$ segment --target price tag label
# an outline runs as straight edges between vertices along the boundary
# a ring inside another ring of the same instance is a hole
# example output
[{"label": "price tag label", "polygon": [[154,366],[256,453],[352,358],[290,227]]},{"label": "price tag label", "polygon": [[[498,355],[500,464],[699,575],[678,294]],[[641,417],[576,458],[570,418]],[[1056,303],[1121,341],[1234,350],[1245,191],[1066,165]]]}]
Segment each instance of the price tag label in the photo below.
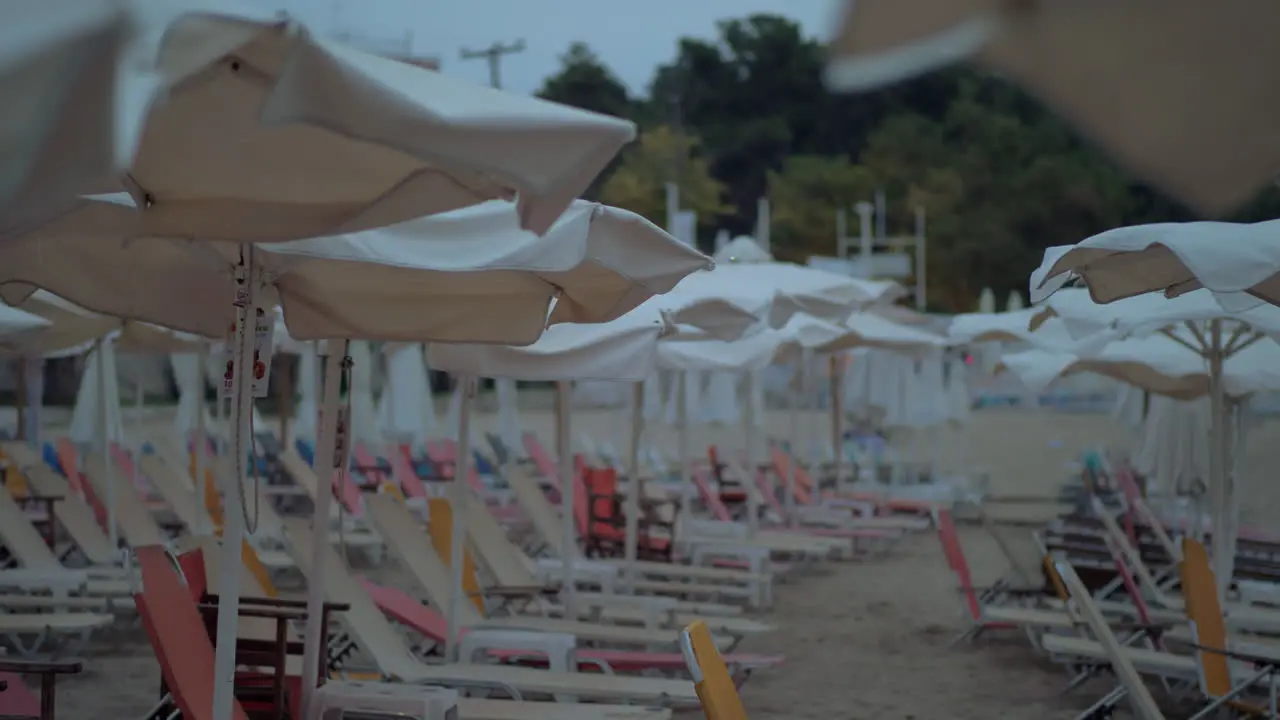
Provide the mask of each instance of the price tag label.
[{"label": "price tag label", "polygon": [[[252,393],[253,398],[264,398],[268,396],[273,351],[274,319],[258,307],[253,328],[253,362],[251,371]],[[222,385],[223,397],[232,397],[237,370],[236,323],[229,326],[224,342],[224,369]]]}]

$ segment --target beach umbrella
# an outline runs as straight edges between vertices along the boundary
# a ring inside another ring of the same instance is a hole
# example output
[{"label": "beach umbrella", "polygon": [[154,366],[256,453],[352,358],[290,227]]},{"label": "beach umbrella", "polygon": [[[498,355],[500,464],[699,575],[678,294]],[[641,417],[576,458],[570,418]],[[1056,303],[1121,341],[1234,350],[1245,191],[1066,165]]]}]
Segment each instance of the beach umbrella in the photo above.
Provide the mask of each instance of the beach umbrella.
[{"label": "beach umbrella", "polygon": [[[29,283],[50,289],[74,302],[114,316],[153,322],[210,335],[221,333],[235,315],[235,300],[250,309],[281,305],[291,334],[297,340],[344,338],[329,349],[335,359],[326,370],[317,457],[332,453],[336,437],[337,387],[347,363],[346,338],[386,341],[453,341],[534,343],[548,323],[607,321],[624,313],[710,261],[634,214],[589,203],[577,203],[543,237],[521,230],[515,205],[495,202],[437,218],[423,218],[389,228],[348,235],[253,245],[191,241],[166,237],[116,241],[77,234],[40,234],[0,246],[0,287],[18,300]],[[319,672],[321,582],[312,583],[304,674]],[[231,512],[224,534],[225,567],[237,568],[242,525]],[[247,454],[249,415],[239,414],[231,455]],[[249,408],[255,382],[233,382],[238,407]],[[235,367],[254,365],[254,342],[244,341],[237,350]],[[321,487],[329,485],[335,466],[321,458],[316,468]],[[220,629],[219,649],[234,646],[234,623]],[[328,518],[329,493],[320,493],[315,516]],[[219,600],[228,614],[239,598],[228,589]],[[228,576],[223,589],[239,586],[233,576]],[[228,483],[228,493],[240,493],[239,483]],[[466,476],[464,454],[458,477]]]},{"label": "beach umbrella", "polygon": [[[1234,434],[1231,427],[1231,399],[1261,390],[1280,389],[1280,347],[1273,338],[1280,337],[1280,307],[1265,304],[1237,314],[1225,311],[1208,291],[1198,290],[1172,299],[1152,294],[1139,295],[1104,305],[1093,304],[1083,290],[1060,292],[1046,301],[1048,313],[1074,320],[1076,328],[1103,327],[1122,335],[1138,336],[1126,344],[1108,343],[1099,354],[1115,354],[1120,344],[1124,351],[1115,360],[1134,369],[1157,369],[1154,379],[1177,379],[1179,391],[1150,387],[1155,393],[1194,398],[1198,389],[1209,396],[1212,418],[1209,483],[1213,501],[1214,556],[1222,594],[1232,578],[1236,535],[1234,479],[1228,469]],[[1153,345],[1162,341],[1164,350]]]},{"label": "beach umbrella", "polygon": [[1236,0],[1221,3],[1175,0],[1114,3],[1103,0],[1044,0],[1032,3],[991,0],[849,0],[832,47],[827,83],[842,89],[871,89],[970,57],[985,68],[1014,81],[1057,111],[1146,180],[1206,213],[1221,214],[1244,202],[1280,171],[1280,143],[1273,140],[1271,119],[1280,113],[1280,92],[1256,69],[1280,58],[1269,30],[1280,24],[1280,7]]},{"label": "beach umbrella", "polygon": [[[565,324],[550,327],[535,344],[524,347],[489,345],[433,344],[429,352],[433,367],[461,375],[463,383],[471,383],[476,375],[534,381],[557,382],[557,440],[562,502],[561,511],[566,548],[577,548],[574,504],[576,479],[570,450],[568,384],[575,379],[624,381],[634,385],[639,396],[640,384],[654,370],[659,337],[678,332],[674,322],[667,315],[642,309],[630,312],[611,322],[591,325]],[[633,400],[633,430],[626,504],[626,560],[633,565],[637,555],[638,485],[638,447],[643,418],[638,416],[642,398]],[[462,591],[462,550],[465,540],[463,513],[456,509],[454,518],[453,589],[449,611],[451,647],[461,629],[458,609],[465,600]],[[566,617],[574,617],[574,557],[571,549],[564,559]],[[459,455],[469,454],[468,424],[462,421],[459,431]],[[454,509],[464,508],[467,490],[463,484],[454,482]],[[460,418],[469,415],[469,401],[465,394]],[[629,577],[634,580],[634,564]]]},{"label": "beach umbrella", "polygon": [[1006,312],[1017,312],[1023,310],[1025,305],[1021,294],[1016,290],[1011,290],[1006,305]]},{"label": "beach umbrella", "polygon": [[1111,229],[1075,244],[1046,249],[1041,265],[1031,275],[1031,290],[1033,299],[1045,297],[1076,278],[1084,280],[1092,298],[1101,304],[1140,293],[1161,292],[1174,296],[1204,287],[1209,289],[1225,309],[1240,310],[1262,302],[1280,305],[1280,219],[1256,223],[1197,222],[1147,224]]},{"label": "beach umbrella", "polygon": [[138,123],[117,99],[116,86],[121,56],[130,37],[131,16],[116,0],[45,0],[12,4],[5,8],[4,22],[0,24],[0,105],[6,109],[0,124],[0,230],[56,209],[60,203],[111,179],[117,166],[117,132]]},{"label": "beach umbrella", "polygon": [[[341,327],[351,334],[379,340],[413,342],[425,337],[445,337],[461,341],[532,343],[547,322],[592,322],[624,312],[683,277],[685,269],[708,262],[700,254],[671,244],[657,227],[630,212],[579,201],[542,237],[520,230],[513,204],[497,201],[439,216],[422,218],[379,230],[255,246],[263,306],[281,305],[291,336],[301,341],[323,339]],[[233,321],[235,292],[248,268],[245,246],[232,243],[194,242],[170,236],[120,241],[49,227],[0,247],[0,292],[10,303],[20,303],[35,285],[110,317],[140,320],[210,337],[219,337]],[[458,301],[418,307],[407,305],[402,298],[427,292]],[[95,202],[112,209],[129,200],[114,196]],[[353,306],[342,298],[359,297],[362,303]]]},{"label": "beach umbrella", "polygon": [[[516,199],[520,226],[540,233],[546,230],[635,134],[630,122],[472,84],[413,64],[368,53],[316,35],[292,19],[263,7],[220,0],[118,0],[135,24],[119,83],[127,110],[142,118],[129,134],[124,162],[112,181],[81,188],[76,193],[128,191],[140,209],[132,224],[115,229],[136,236],[171,234],[234,241],[277,241],[371,229],[496,198]],[[92,211],[73,203],[66,212],[90,226],[96,222]],[[103,81],[101,93],[117,85]]]},{"label": "beach umbrella", "polygon": [[1146,490],[1150,494],[1198,495],[1202,490],[1196,486],[1209,476],[1209,442],[1212,420],[1210,404],[1205,398],[1187,401],[1156,395],[1150,398],[1148,414],[1140,427],[1139,437],[1131,461],[1135,470],[1147,478]]}]

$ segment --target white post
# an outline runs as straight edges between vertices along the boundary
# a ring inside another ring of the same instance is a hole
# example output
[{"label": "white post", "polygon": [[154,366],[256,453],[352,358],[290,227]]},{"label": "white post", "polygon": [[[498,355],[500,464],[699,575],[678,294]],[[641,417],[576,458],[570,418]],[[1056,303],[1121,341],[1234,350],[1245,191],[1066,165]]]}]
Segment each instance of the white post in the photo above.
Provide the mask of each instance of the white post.
[{"label": "white post", "polygon": [[812,485],[811,489],[810,504],[815,507],[821,504],[821,493],[820,486],[823,472],[820,448],[822,441],[820,404],[818,400],[818,385],[813,381],[815,372],[813,351],[805,348],[802,352],[803,367],[805,375],[804,379],[809,406],[810,445],[809,450],[809,469]]},{"label": "white post", "polygon": [[683,508],[692,508],[696,492],[692,480],[692,464],[686,395],[687,391],[687,374],[682,371],[677,371],[674,376],[677,385],[676,392],[678,447],[680,470],[680,486],[684,495]]},{"label": "white post", "polygon": [[26,406],[21,410],[25,415],[26,441],[34,448],[40,449],[42,440],[41,433],[44,380],[43,369],[43,357],[23,357],[23,376],[22,381],[26,387]]},{"label": "white post", "polygon": [[925,211],[923,207],[916,207],[915,212],[915,225],[917,248],[915,273],[916,283],[916,302],[918,311],[925,312],[927,305],[927,244],[925,228],[926,226]]},{"label": "white post", "polygon": [[756,408],[754,403],[755,381],[755,372],[747,371],[744,382],[746,399],[745,428],[745,465],[743,481],[748,501],[748,531],[750,537],[755,537],[759,529],[759,497],[754,487],[755,475],[758,470],[757,447]]},{"label": "white post", "polygon": [[253,375],[257,285],[259,278],[252,244],[242,251],[245,264],[243,305],[238,310],[234,347],[235,357],[232,390],[234,406],[231,415],[235,422],[234,436],[223,478],[224,531],[220,572],[220,592],[216,636],[215,677],[213,707],[213,720],[230,720],[234,703],[234,683],[242,559],[241,554],[246,520],[242,511],[241,494],[243,490],[242,474],[246,471],[253,405]]},{"label": "white post", "polygon": [[463,573],[465,562],[466,532],[465,527],[469,489],[467,485],[467,478],[470,471],[471,449],[470,434],[471,412],[476,390],[476,377],[463,375],[458,378],[460,395],[454,475],[450,485],[451,531],[449,564],[451,580],[448,612],[449,635],[446,641],[446,655],[450,662],[457,662],[462,630],[460,619],[464,601]]},{"label": "white post", "polygon": [[98,450],[101,456],[107,491],[108,531],[109,540],[113,548],[119,548],[119,543],[116,501],[115,474],[110,451],[110,424],[112,415],[109,410],[105,351],[110,339],[103,337],[96,342],[96,355],[95,370],[97,377],[100,408],[100,430],[98,434],[99,445]]},{"label": "white post", "polygon": [[571,447],[571,431],[569,415],[570,391],[570,381],[559,381],[556,386],[557,448],[561,486],[561,503],[563,542],[566,556],[562,558],[564,576],[563,597],[565,618],[576,618],[576,581],[574,565],[578,555],[578,539],[575,524],[575,505],[576,475]]},{"label": "white post", "polygon": [[1210,429],[1210,490],[1212,494],[1212,547],[1215,573],[1220,601],[1224,600],[1232,578],[1234,559],[1234,549],[1229,540],[1227,527],[1229,502],[1232,495],[1226,457],[1229,446],[1229,419],[1222,380],[1223,358],[1223,346],[1221,322],[1215,319],[1210,324],[1209,374],[1211,411],[1212,417]]},{"label": "white post", "polygon": [[332,502],[335,453],[340,402],[340,387],[347,354],[348,340],[329,340],[328,347],[329,360],[325,369],[320,412],[320,423],[313,464],[319,488],[313,514],[313,527],[316,531],[311,561],[312,567],[309,576],[302,679],[304,717],[312,717],[311,706],[313,695],[321,670],[321,660],[326,647],[326,633],[323,624],[323,607],[325,599],[325,556],[329,549],[329,521]]},{"label": "white post", "polygon": [[757,202],[757,217],[756,240],[760,247],[767,252],[771,252],[771,209],[770,202],[768,197],[760,197]]},{"label": "white post", "polygon": [[640,480],[639,448],[644,425],[643,412],[643,383],[638,382],[633,385],[632,404],[631,433],[627,467],[628,478],[626,516],[625,556],[627,567],[627,585],[630,590],[634,590],[634,584],[637,576],[636,565],[638,554],[638,532]]},{"label": "white post", "polygon": [[872,222],[875,211],[873,204],[865,201],[856,204],[855,208],[860,220],[860,252],[859,259],[863,277],[869,277],[871,273],[871,259],[873,252]]},{"label": "white post", "polygon": [[800,402],[805,381],[804,362],[802,357],[792,378],[788,394],[789,430],[788,471],[785,480],[785,489],[783,501],[787,516],[785,520],[790,527],[796,525],[794,493],[799,460],[800,425],[799,416]]}]

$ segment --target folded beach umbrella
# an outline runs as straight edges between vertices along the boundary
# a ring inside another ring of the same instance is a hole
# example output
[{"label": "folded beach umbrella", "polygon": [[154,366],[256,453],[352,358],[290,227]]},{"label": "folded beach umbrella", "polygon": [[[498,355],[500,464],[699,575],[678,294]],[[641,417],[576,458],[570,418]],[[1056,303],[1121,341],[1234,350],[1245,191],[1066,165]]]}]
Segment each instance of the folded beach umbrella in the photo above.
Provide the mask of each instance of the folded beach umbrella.
[{"label": "folded beach umbrella", "polygon": [[44,317],[17,308],[0,305],[0,352],[19,354],[25,352],[30,352],[29,347],[36,344],[37,340],[51,327],[52,323]]},{"label": "folded beach umbrella", "polygon": [[849,0],[832,46],[827,82],[842,89],[871,89],[968,58],[1016,82],[1051,106],[1142,177],[1208,214],[1221,214],[1244,202],[1280,172],[1280,140],[1273,131],[1274,118],[1280,115],[1280,90],[1258,67],[1274,66],[1280,59],[1272,30],[1280,24],[1280,6],[1243,0],[1208,3],[1197,0],[1034,0]]},{"label": "folded beach umbrella", "polygon": [[1280,220],[1247,224],[1214,222],[1161,223],[1114,228],[1072,245],[1049,248],[1030,279],[1033,299],[1043,298],[1077,277],[1082,279],[1093,299],[1101,304],[1140,293],[1161,292],[1174,296],[1203,287],[1210,289],[1224,308],[1238,310],[1263,302],[1280,305]]},{"label": "folded beach umbrella", "polygon": [[[261,306],[281,305],[292,338],[305,341],[347,335],[363,339],[411,342],[425,340],[528,344],[536,340],[547,323],[604,321],[621,315],[711,262],[633,213],[579,201],[543,237],[521,230],[514,204],[496,201],[471,208],[360,233],[254,246],[262,277]],[[0,248],[0,293],[11,303],[20,303],[35,285],[104,315],[153,323],[209,337],[221,337],[234,321],[234,298],[244,250],[235,243],[194,242],[174,237],[122,236],[105,222],[96,236],[76,221],[68,228],[55,221]],[[136,215],[127,198],[92,199],[96,213],[106,221]],[[431,303],[410,304],[406,297],[435,297]]]},{"label": "folded beach umbrella", "polygon": [[117,67],[129,34],[128,13],[114,0],[44,0],[6,4],[0,28],[0,139],[0,229],[46,212],[57,204],[111,179],[117,164],[116,135],[120,125],[136,124],[136,118],[122,117],[116,91]]},{"label": "folded beach umbrella", "polygon": [[[238,241],[280,241],[376,228],[496,198],[516,199],[520,226],[543,233],[636,133],[630,122],[472,84],[412,64],[368,53],[312,34],[306,27],[267,8],[224,0],[117,0],[135,26],[118,78],[124,115],[142,119],[122,132],[120,171],[108,181],[74,189],[64,200],[78,193],[129,192],[142,210],[145,233]],[[117,80],[104,70],[97,93],[115,92]]]}]

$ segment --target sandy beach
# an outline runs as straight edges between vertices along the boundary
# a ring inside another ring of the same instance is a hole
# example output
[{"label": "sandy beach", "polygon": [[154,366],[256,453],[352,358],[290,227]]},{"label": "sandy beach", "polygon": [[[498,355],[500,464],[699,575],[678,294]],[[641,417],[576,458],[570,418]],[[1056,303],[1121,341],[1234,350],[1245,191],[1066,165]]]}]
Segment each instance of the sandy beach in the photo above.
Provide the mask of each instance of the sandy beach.
[{"label": "sandy beach", "polygon": [[[785,654],[784,666],[754,675],[744,688],[744,700],[752,718],[851,720],[954,718],[1070,718],[1111,687],[1103,679],[1063,696],[1066,673],[1036,654],[1021,633],[988,634],[971,646],[946,647],[965,626],[960,599],[934,533],[922,531],[894,546],[886,556],[825,565],[820,569],[793,577],[778,587],[776,608],[765,616],[778,630],[745,640],[741,650]],[[899,443],[954,458],[955,443],[963,443],[969,463],[990,472],[991,493],[1050,496],[1068,479],[1069,463],[1087,448],[1126,445],[1130,434],[1104,416],[1011,410],[984,410],[962,431],[949,431],[932,443]],[[97,640],[87,655],[86,673],[59,686],[61,717],[138,717],[156,700],[160,673],[141,630],[118,630]],[[1276,423],[1264,424],[1252,437],[1242,486],[1245,522],[1265,522],[1279,494],[1262,471],[1277,458]],[[980,587],[1008,572],[1008,562],[986,531],[975,526],[961,526],[962,541]],[[1002,527],[1001,532],[1030,563],[1035,561],[1026,528]],[[522,422],[550,442],[551,414],[536,411],[523,413]],[[600,413],[579,414],[579,427],[598,427],[608,420]],[[394,584],[398,571],[391,559],[372,573]],[[788,417],[773,412],[768,419],[770,433],[784,433]],[[705,444],[718,429],[702,428],[694,446]],[[477,419],[481,429],[491,428],[494,418],[483,414]]]}]

